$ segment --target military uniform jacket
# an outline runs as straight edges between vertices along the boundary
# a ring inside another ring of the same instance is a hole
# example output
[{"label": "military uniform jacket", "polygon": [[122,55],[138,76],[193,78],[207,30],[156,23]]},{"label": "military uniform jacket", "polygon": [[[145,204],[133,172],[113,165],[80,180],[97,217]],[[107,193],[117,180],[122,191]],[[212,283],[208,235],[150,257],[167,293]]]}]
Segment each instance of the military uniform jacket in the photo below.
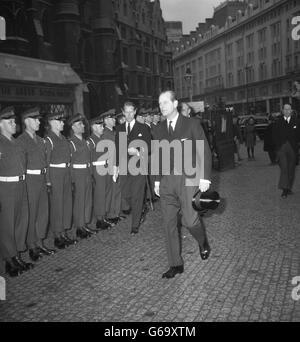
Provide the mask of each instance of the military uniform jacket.
[{"label": "military uniform jacket", "polygon": [[73,166],[75,164],[83,165],[82,164],[88,164],[88,168],[91,172],[91,153],[90,149],[89,144],[85,139],[80,140],[79,138],[74,135],[73,136],[69,141],[70,141],[71,154],[71,173],[75,172],[74,171]]},{"label": "military uniform jacket", "polygon": [[19,145],[25,156],[27,170],[42,170],[47,167],[46,156],[46,150],[45,141],[40,137],[36,135],[36,142],[26,131],[18,137],[17,141]]},{"label": "military uniform jacket", "polygon": [[24,154],[22,152],[19,145],[15,139],[13,137],[11,141],[1,134],[0,133],[0,177],[13,177],[20,176],[24,175],[26,171]]},{"label": "military uniform jacket", "polygon": [[102,154],[102,153],[96,151],[97,145],[101,139],[94,134],[93,134],[88,138],[87,143],[88,141],[91,157],[91,161],[92,163],[97,161],[98,159]]},{"label": "military uniform jacket", "polygon": [[[106,127],[104,130],[102,137],[101,135],[101,140],[109,140],[115,143],[115,132],[112,130]],[[108,159],[112,161],[114,167],[116,164],[116,153],[113,154],[115,155],[109,155]]]},{"label": "military uniform jacket", "polygon": [[[71,160],[71,153],[70,144],[66,138],[62,135],[58,136],[54,133],[50,131],[45,139],[46,148],[47,164],[48,169],[50,164],[61,164],[63,163],[70,164]],[[49,173],[47,170],[47,182],[51,183],[50,176],[49,178]]]}]

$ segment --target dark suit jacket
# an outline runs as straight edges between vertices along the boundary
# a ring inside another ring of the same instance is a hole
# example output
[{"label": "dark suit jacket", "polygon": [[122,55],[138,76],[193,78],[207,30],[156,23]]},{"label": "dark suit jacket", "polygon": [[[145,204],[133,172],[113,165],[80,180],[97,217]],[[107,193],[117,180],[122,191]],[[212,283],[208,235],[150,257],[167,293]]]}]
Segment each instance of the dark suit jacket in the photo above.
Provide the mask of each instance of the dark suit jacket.
[{"label": "dark suit jacket", "polygon": [[300,123],[296,116],[292,115],[289,123],[287,123],[283,116],[278,119],[275,123],[273,127],[273,130],[272,135],[274,144],[277,151],[281,148],[282,145],[288,141],[290,143],[296,154],[298,154],[298,143],[300,140]]},{"label": "dark suit jacket", "polygon": [[[204,174],[200,176],[199,180],[197,180],[198,184],[199,184],[200,178],[207,180],[211,180],[211,168],[212,164],[211,153],[204,131],[200,123],[200,120],[194,120],[185,117],[179,114],[174,133],[171,139],[170,138],[167,125],[167,120],[164,121],[153,130],[153,138],[158,141],[165,140],[169,141],[170,143],[176,140],[180,141],[182,145],[182,162],[183,164],[181,169],[184,171],[184,162],[185,158],[192,158],[192,164],[194,168],[196,166],[196,162],[200,165],[204,164]],[[185,140],[192,140],[192,151],[189,151],[187,156],[183,148]],[[204,141],[204,154],[197,148],[196,141]],[[164,176],[160,166],[160,174],[156,177],[156,181],[158,181]],[[172,165],[174,158],[174,152],[172,148],[170,156]],[[162,155],[160,152],[160,155],[154,158],[159,158],[161,167],[162,166]],[[194,178],[195,176],[188,175],[184,174],[185,178]]]},{"label": "dark suit jacket", "polygon": [[[135,123],[130,133],[127,137],[127,150],[131,142],[135,141],[136,140],[142,140],[147,144],[148,150],[148,154],[150,153],[151,149],[151,133],[148,126],[147,128],[145,125],[135,121]],[[127,122],[116,127],[116,136],[115,140],[116,144],[116,165],[119,166],[122,156],[120,152],[120,148],[119,143],[120,133],[126,133],[126,128]],[[128,155],[127,153],[128,163],[132,156]]]}]

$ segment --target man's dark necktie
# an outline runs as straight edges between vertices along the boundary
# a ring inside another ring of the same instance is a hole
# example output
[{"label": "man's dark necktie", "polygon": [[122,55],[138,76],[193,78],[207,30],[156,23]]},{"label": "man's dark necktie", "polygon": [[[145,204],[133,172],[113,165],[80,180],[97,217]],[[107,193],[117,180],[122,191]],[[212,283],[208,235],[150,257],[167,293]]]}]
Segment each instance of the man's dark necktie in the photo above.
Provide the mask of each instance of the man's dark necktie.
[{"label": "man's dark necktie", "polygon": [[131,131],[130,123],[128,123],[127,128],[127,135],[129,135]]},{"label": "man's dark necktie", "polygon": [[169,136],[172,137],[174,133],[174,130],[172,125],[172,121],[170,121],[169,124]]}]

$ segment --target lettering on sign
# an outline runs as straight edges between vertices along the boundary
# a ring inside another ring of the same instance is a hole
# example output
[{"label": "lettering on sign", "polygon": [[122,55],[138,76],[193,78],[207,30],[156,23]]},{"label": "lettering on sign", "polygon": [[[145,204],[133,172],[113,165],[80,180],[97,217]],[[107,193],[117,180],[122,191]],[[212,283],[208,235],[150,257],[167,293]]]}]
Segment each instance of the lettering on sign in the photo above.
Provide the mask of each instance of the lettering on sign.
[{"label": "lettering on sign", "polygon": [[300,16],[297,16],[292,18],[292,23],[293,27],[294,25],[296,26],[292,29],[291,36],[292,34],[292,39],[296,41],[300,40]]}]

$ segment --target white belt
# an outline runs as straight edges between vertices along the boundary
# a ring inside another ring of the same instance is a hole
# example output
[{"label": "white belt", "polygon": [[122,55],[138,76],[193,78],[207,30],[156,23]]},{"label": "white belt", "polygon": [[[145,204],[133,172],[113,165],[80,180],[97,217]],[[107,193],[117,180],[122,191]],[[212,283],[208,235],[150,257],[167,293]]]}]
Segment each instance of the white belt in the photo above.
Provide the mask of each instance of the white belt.
[{"label": "white belt", "polygon": [[97,161],[92,163],[93,166],[103,166],[107,165],[107,160],[105,161]]},{"label": "white belt", "polygon": [[43,170],[27,170],[27,171],[26,173],[30,175],[42,175],[46,173],[46,169],[41,169]]},{"label": "white belt", "polygon": [[49,166],[52,168],[66,168],[70,166],[70,164],[68,163],[64,163],[60,164],[50,164]]},{"label": "white belt", "polygon": [[72,167],[74,169],[85,169],[91,166],[90,165],[89,163],[87,164],[73,164]]},{"label": "white belt", "polygon": [[15,182],[24,181],[25,179],[25,175],[21,175],[23,176],[9,177],[0,177],[0,182]]}]

